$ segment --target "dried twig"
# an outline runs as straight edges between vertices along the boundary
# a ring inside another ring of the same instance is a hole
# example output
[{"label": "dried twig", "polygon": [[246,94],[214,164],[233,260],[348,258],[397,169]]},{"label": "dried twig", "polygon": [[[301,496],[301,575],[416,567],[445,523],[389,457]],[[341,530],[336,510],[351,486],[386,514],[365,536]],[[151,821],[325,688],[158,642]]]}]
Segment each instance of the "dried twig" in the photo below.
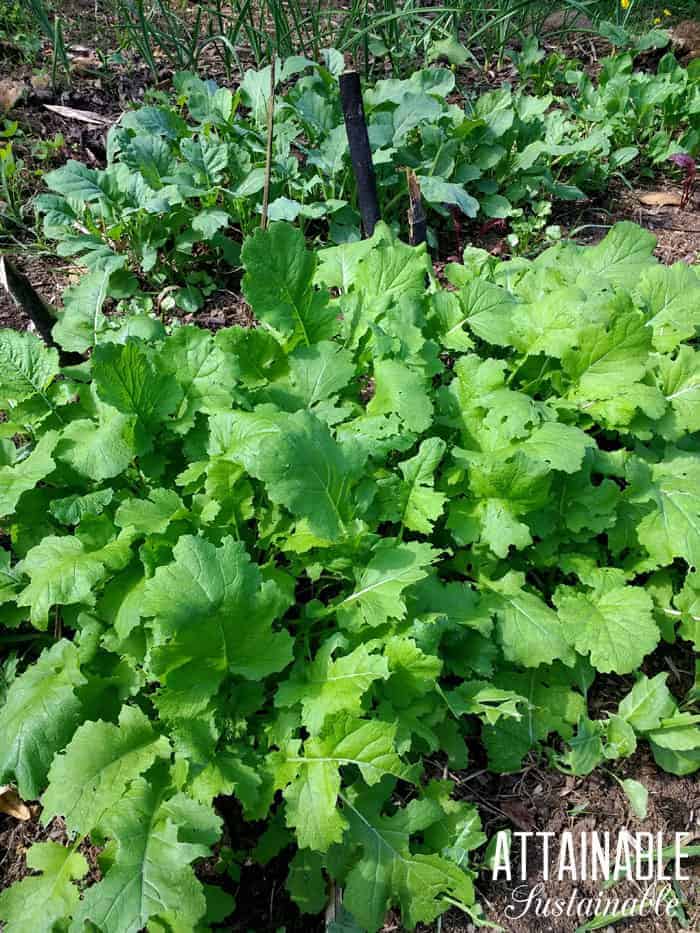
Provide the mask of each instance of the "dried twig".
[{"label": "dried twig", "polygon": [[415,246],[425,242],[427,237],[427,221],[425,212],[422,201],[420,187],[414,171],[406,168],[409,197],[408,221],[409,223],[409,241],[410,245]]},{"label": "dried twig", "polygon": [[271,63],[270,82],[270,91],[268,103],[267,125],[266,161],[265,170],[261,225],[261,229],[266,229],[268,225],[268,215],[272,160],[274,117],[275,93],[275,57],[273,54]]}]

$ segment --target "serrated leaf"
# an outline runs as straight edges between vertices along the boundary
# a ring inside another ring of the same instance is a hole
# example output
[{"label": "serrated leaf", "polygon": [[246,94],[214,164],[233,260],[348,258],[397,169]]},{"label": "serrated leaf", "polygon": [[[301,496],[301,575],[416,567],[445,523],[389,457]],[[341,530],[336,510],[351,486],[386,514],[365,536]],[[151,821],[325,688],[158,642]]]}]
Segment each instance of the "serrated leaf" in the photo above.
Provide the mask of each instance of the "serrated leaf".
[{"label": "serrated leaf", "polygon": [[135,933],[151,925],[154,917],[175,928],[195,929],[206,911],[204,891],[190,866],[192,860],[210,855],[210,846],[219,837],[220,821],[212,811],[181,794],[174,795],[164,774],[159,769],[150,782],[136,777],[127,791],[104,816],[100,829],[116,841],[116,853],[102,880],[87,890],[70,926],[71,933],[80,933],[88,922],[96,925],[106,933]]},{"label": "serrated leaf", "polygon": [[220,548],[200,538],[182,535],[173,551],[173,562],[159,568],[146,584],[141,609],[143,615],[154,617],[159,634],[158,643],[152,651],[152,671],[163,686],[158,702],[163,714],[169,717],[194,715],[201,710],[216,691],[227,673],[235,673],[252,681],[283,669],[291,660],[291,640],[287,632],[273,632],[272,621],[287,607],[284,598],[273,581],[262,582],[258,567],[251,562],[243,544],[225,537]]},{"label": "serrated leaf", "polygon": [[66,745],[80,722],[82,707],[75,691],[86,683],[86,678],[80,673],[77,648],[70,641],[62,640],[40,654],[38,661],[12,683],[0,712],[0,732],[3,738],[0,748],[0,781],[14,780],[22,797],[28,800],[36,799],[44,786],[53,756]]},{"label": "serrated leaf", "polygon": [[40,338],[30,332],[2,329],[0,333],[0,396],[20,402],[37,394],[44,399],[48,408],[52,407],[46,398],[45,391],[59,370],[57,350],[51,348],[47,348]]},{"label": "serrated leaf", "polygon": [[316,268],[316,256],[306,250],[303,234],[296,228],[284,223],[274,223],[266,230],[260,230],[246,240],[243,247],[242,257],[246,272],[243,279],[243,291],[257,317],[287,340],[294,338],[308,345],[333,336],[337,328],[333,312],[328,309],[328,294],[323,290],[317,290],[313,284]]},{"label": "serrated leaf", "polygon": [[88,864],[83,855],[57,843],[49,841],[32,845],[27,854],[27,868],[41,872],[40,876],[30,876],[0,893],[0,920],[4,921],[5,933],[19,933],[26,930],[28,924],[38,933],[51,933],[57,926],[70,917],[79,904],[80,898],[79,889],[73,882],[82,879],[88,870]]},{"label": "serrated leaf", "polygon": [[30,607],[30,619],[37,628],[45,629],[48,623],[49,611],[52,606],[62,606],[80,603],[91,606],[94,601],[93,586],[105,576],[105,566],[98,553],[88,552],[79,538],[70,535],[62,536],[49,535],[29,551],[21,565],[22,572],[29,578],[29,582],[17,597],[18,605]]},{"label": "serrated leaf", "polygon": [[358,575],[355,587],[351,593],[338,603],[336,608],[340,624],[351,629],[358,629],[365,625],[377,627],[392,619],[404,619],[407,610],[404,590],[428,575],[430,566],[439,554],[430,545],[414,542],[399,545],[389,541],[378,547],[366,568]]},{"label": "serrated leaf", "polygon": [[62,816],[71,832],[84,834],[99,826],[104,818],[121,798],[131,782],[148,769],[156,760],[170,755],[170,747],[166,738],[154,732],[148,719],[137,707],[124,706],[120,712],[118,725],[101,721],[85,723],[78,728],[65,751],[54,759],[49,772],[49,785],[42,798],[42,820],[46,825],[54,816]]},{"label": "serrated leaf", "polygon": [[12,514],[17,507],[23,494],[35,488],[38,483],[49,475],[55,469],[55,462],[52,456],[59,439],[57,432],[49,431],[42,436],[34,449],[26,458],[15,465],[8,465],[0,467],[0,516],[7,516]]}]

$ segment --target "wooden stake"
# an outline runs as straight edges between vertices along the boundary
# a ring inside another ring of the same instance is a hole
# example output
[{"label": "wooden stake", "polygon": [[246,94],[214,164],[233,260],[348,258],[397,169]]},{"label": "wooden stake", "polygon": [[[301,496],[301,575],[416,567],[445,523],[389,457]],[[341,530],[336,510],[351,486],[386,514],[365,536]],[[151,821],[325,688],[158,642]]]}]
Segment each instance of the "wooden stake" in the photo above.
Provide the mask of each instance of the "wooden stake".
[{"label": "wooden stake", "polygon": [[358,201],[364,234],[367,238],[372,236],[376,224],[380,218],[374,170],[362,100],[360,80],[358,73],[353,70],[347,70],[339,79],[340,93],[351,159],[358,190]]},{"label": "wooden stake", "polygon": [[275,75],[276,58],[273,54],[271,63],[270,82],[270,91],[268,103],[267,123],[266,161],[264,182],[261,227],[262,229],[266,229],[268,225],[268,216],[272,158],[273,142],[275,91],[276,82]]},{"label": "wooden stake", "polygon": [[409,197],[408,221],[409,223],[409,241],[410,245],[415,246],[425,242],[427,237],[427,220],[422,201],[420,187],[416,176],[414,170],[406,169]]}]

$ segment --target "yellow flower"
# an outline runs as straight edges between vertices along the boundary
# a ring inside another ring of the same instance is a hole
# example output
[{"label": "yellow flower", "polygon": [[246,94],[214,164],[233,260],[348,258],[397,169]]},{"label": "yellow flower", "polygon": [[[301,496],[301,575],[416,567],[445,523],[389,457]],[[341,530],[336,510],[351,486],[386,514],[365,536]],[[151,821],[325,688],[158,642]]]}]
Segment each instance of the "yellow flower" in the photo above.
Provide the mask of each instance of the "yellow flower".
[{"label": "yellow flower", "polygon": [[656,25],[657,25],[661,23],[661,19],[660,17],[656,17],[655,19],[654,17],[653,24]]},{"label": "yellow flower", "polygon": [[666,8],[663,10],[664,16],[669,17],[672,15],[671,11],[668,9]]},{"label": "yellow flower", "polygon": [[620,0],[620,4],[623,9],[628,9],[630,5],[631,0]]}]

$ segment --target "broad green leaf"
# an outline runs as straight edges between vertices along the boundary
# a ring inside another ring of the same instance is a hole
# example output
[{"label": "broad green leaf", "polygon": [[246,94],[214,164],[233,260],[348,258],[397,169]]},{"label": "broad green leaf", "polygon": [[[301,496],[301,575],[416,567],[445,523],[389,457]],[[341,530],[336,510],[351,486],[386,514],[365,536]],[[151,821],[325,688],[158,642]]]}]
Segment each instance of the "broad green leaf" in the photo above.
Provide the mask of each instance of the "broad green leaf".
[{"label": "broad green leaf", "polygon": [[61,432],[56,454],[58,460],[70,466],[79,476],[99,482],[115,477],[124,472],[136,454],[134,417],[122,414],[107,405],[100,408],[98,423],[89,419],[81,419],[70,422]]},{"label": "broad green leaf", "polygon": [[82,879],[88,873],[88,865],[83,855],[55,842],[36,843],[28,850],[26,858],[28,868],[42,873],[38,876],[28,876],[0,894],[0,920],[4,921],[4,930],[8,933],[18,933],[27,929],[29,924],[37,933],[50,933],[68,919],[78,907],[80,900],[79,888],[72,882]]},{"label": "broad green leaf", "polygon": [[428,438],[422,442],[415,457],[398,464],[404,479],[401,489],[401,523],[410,530],[427,534],[431,533],[434,523],[441,515],[446,498],[444,494],[434,489],[434,475],[446,449],[445,442],[439,438]]},{"label": "broad green leaf", "polygon": [[356,766],[367,784],[374,785],[386,774],[406,779],[410,778],[410,769],[402,763],[395,750],[394,743],[396,726],[377,721],[354,724],[340,720],[337,729],[328,737],[307,739],[302,751],[292,746],[287,753],[276,753],[274,759],[291,781],[284,791],[286,803],[287,824],[295,828],[300,847],[325,851],[334,843],[340,842],[348,823],[338,805],[341,783],[340,768],[350,765]]},{"label": "broad green leaf", "polygon": [[0,747],[0,781],[15,781],[21,796],[28,800],[36,799],[44,787],[51,762],[56,752],[62,749],[73,735],[81,719],[82,707],[75,691],[87,682],[79,669],[78,651],[74,644],[64,639],[42,652],[37,661],[12,683],[0,712],[0,733],[4,737]]},{"label": "broad green leaf", "polygon": [[124,795],[115,802],[102,821],[101,830],[116,842],[116,851],[102,880],[87,889],[70,929],[71,933],[80,933],[88,922],[107,933],[135,933],[153,925],[155,919],[174,929],[191,930],[196,929],[206,910],[204,889],[191,868],[191,861],[210,855],[210,847],[219,838],[220,820],[213,812],[180,793],[175,796],[159,769],[150,783],[139,776],[134,779]]},{"label": "broad green leaf", "polygon": [[642,675],[632,689],[619,704],[619,715],[634,728],[636,732],[646,732],[659,727],[661,720],[672,715],[676,704],[666,684],[668,673],[660,673],[652,678]]},{"label": "broad green leaf", "polygon": [[47,629],[50,607],[82,603],[89,606],[94,603],[94,586],[105,577],[105,567],[98,552],[88,553],[80,539],[72,535],[60,536],[49,535],[30,550],[21,564],[21,570],[29,579],[29,583],[18,596],[18,605],[30,607],[31,622],[38,628]]},{"label": "broad green leaf", "polygon": [[145,714],[135,707],[124,706],[120,712],[118,725],[102,721],[85,723],[77,729],[65,751],[54,759],[49,772],[49,785],[42,798],[42,820],[46,825],[54,816],[63,816],[69,831],[84,834],[101,825],[103,819],[121,798],[131,782],[148,769],[157,759],[169,756],[170,747],[167,739],[154,732]]},{"label": "broad green leaf", "polygon": [[645,271],[635,289],[635,293],[647,317],[647,323],[653,330],[653,343],[655,348],[661,352],[669,352],[674,350],[680,342],[694,337],[700,327],[700,279],[693,268],[681,262],[669,267],[662,265],[651,266]]},{"label": "broad green leaf", "polygon": [[354,651],[336,658],[331,657],[337,643],[330,638],[322,647],[311,664],[300,670],[289,680],[280,685],[275,696],[275,705],[286,708],[300,702],[302,709],[302,721],[313,736],[320,732],[327,717],[334,716],[341,712],[357,715],[361,712],[362,698],[374,681],[386,679],[390,674],[386,658],[370,653],[364,645],[358,646]]},{"label": "broad green leaf", "polygon": [[53,337],[63,349],[80,353],[84,353],[97,344],[106,327],[107,320],[102,311],[108,288],[109,276],[108,271],[96,271],[82,277],[79,283],[66,290],[63,296],[63,309],[52,331]]},{"label": "broad green leaf", "polygon": [[444,896],[468,906],[475,902],[472,877],[452,862],[436,854],[413,854],[409,837],[435,822],[435,810],[420,805],[429,802],[416,800],[390,817],[379,814],[375,803],[353,802],[346,797],[344,803],[348,815],[350,839],[362,848],[363,855],[347,877],[344,902],[364,929],[373,933],[383,926],[387,909],[395,904],[400,906],[404,924],[411,927],[418,923],[430,924],[445,908]]},{"label": "broad green leaf", "polygon": [[656,244],[656,238],[652,233],[633,223],[625,221],[616,224],[599,244],[579,252],[582,267],[588,272],[592,272],[603,277],[613,285],[632,288],[638,283],[641,273],[649,267],[651,257]]},{"label": "broad green leaf", "polygon": [[368,625],[374,627],[382,625],[392,619],[399,620],[405,618],[407,609],[405,591],[413,584],[425,578],[438,554],[430,545],[416,542],[400,544],[387,540],[378,546],[367,567],[359,573],[353,591],[336,605],[340,625],[356,630]]},{"label": "broad green leaf", "polygon": [[314,254],[306,250],[303,234],[296,228],[284,223],[274,223],[266,230],[260,230],[245,241],[242,253],[246,273],[243,279],[244,293],[257,317],[286,340],[294,339],[308,345],[333,336],[337,329],[333,312],[328,309],[328,293],[313,286],[317,260]]},{"label": "broad green leaf", "polygon": [[680,452],[670,453],[666,458],[651,468],[651,476],[640,481],[638,485],[632,487],[631,494],[637,502],[648,503],[647,512],[637,526],[637,534],[640,542],[659,565],[669,564],[677,557],[685,559],[691,566],[700,566],[700,461],[693,455]]},{"label": "broad green leaf", "polygon": [[152,673],[163,685],[157,703],[167,717],[194,715],[202,710],[229,672],[255,681],[283,668],[292,660],[291,640],[287,632],[273,632],[272,621],[287,608],[284,598],[274,581],[262,582],[259,570],[251,561],[242,543],[226,537],[219,548],[201,538],[182,535],[173,551],[173,562],[158,568],[145,587],[141,610],[143,615],[154,617],[159,639],[152,652]]},{"label": "broad green leaf", "polygon": [[115,524],[121,528],[131,528],[139,534],[159,534],[164,532],[172,521],[187,514],[181,499],[173,490],[159,488],[150,491],[148,499],[129,498],[123,501],[118,508],[114,517]]},{"label": "broad green leaf", "polygon": [[45,400],[47,407],[52,407],[45,394],[47,388],[59,371],[57,350],[47,348],[39,337],[27,331],[22,332],[2,328],[0,332],[0,396],[4,399],[10,399],[19,402],[36,395]]},{"label": "broad green leaf", "polygon": [[651,598],[641,587],[627,586],[612,574],[594,589],[584,592],[565,587],[558,588],[554,597],[567,638],[581,655],[590,654],[591,663],[598,671],[625,674],[637,669],[646,655],[653,651],[660,638],[659,630],[653,618]]},{"label": "broad green leaf", "polygon": [[573,384],[572,397],[588,400],[614,397],[615,393],[640,380],[644,374],[651,345],[651,331],[647,327],[640,312],[631,311],[617,315],[608,325],[591,325],[581,330],[576,348],[565,352],[562,359],[563,368]]},{"label": "broad green leaf", "polygon": [[58,442],[58,434],[52,430],[42,436],[34,449],[23,460],[12,466],[8,465],[0,467],[0,516],[8,516],[15,512],[23,494],[35,488],[38,483],[52,473],[55,467],[55,462],[52,456]]},{"label": "broad green leaf", "polygon": [[96,388],[101,399],[125,415],[136,415],[144,427],[152,428],[175,410],[182,394],[173,376],[157,370],[145,347],[138,341],[132,339],[123,344],[103,344],[97,347],[93,355],[93,371]]},{"label": "broad green leaf", "polygon": [[397,414],[411,431],[420,433],[428,429],[432,420],[433,406],[429,395],[427,382],[420,374],[406,367],[406,365],[396,360],[380,360],[375,363],[374,372],[375,385],[374,394],[367,408],[368,415]]},{"label": "broad green leaf", "polygon": [[265,417],[251,416],[238,419],[244,431],[250,431],[249,439],[232,456],[243,464],[249,474],[263,481],[270,500],[286,507],[296,518],[305,520],[313,532],[323,539],[336,540],[346,534],[346,526],[353,516],[353,487],[359,477],[361,465],[355,445],[337,443],[323,423],[307,411],[300,411],[295,414]]},{"label": "broad green leaf", "polygon": [[570,664],[573,660],[573,653],[569,645],[564,627],[555,612],[537,595],[524,589],[522,575],[511,572],[498,581],[491,581],[488,585],[492,592],[485,597],[484,604],[495,614],[497,635],[506,659],[527,667],[536,667],[541,664],[546,664],[558,659]]}]

